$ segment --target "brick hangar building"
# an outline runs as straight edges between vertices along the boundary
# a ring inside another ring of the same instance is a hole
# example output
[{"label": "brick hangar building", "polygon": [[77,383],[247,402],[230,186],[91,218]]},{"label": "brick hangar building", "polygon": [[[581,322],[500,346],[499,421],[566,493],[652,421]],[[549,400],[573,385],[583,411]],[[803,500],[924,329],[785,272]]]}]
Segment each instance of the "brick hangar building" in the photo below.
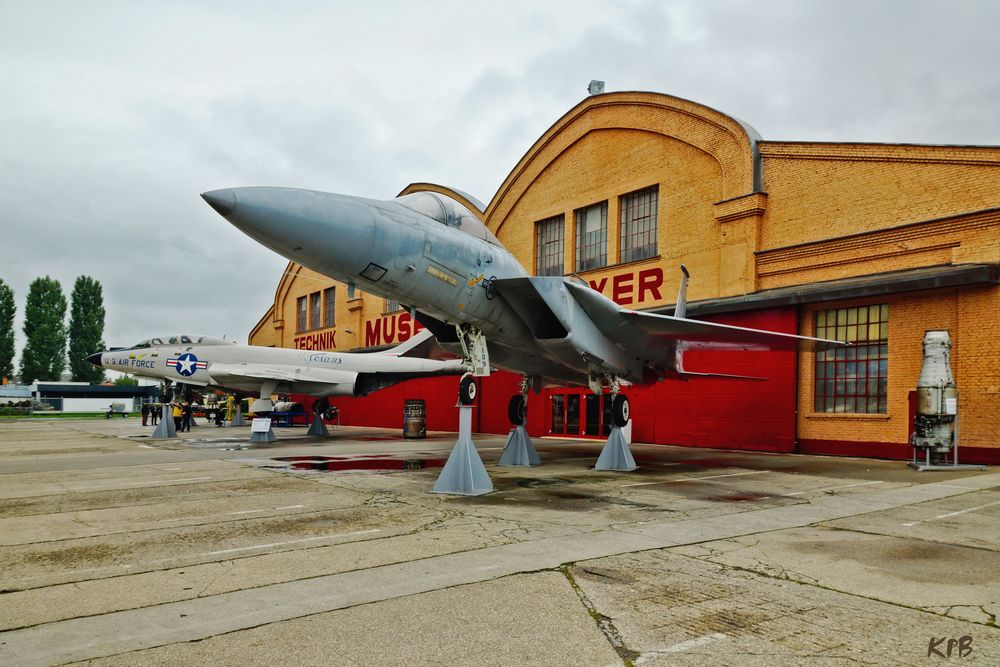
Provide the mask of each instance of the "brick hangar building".
[{"label": "brick hangar building", "polygon": [[[535,142],[485,206],[462,192],[427,183],[410,184],[400,194],[431,190],[454,198],[476,213],[528,270],[538,275],[576,274],[622,305],[671,315],[684,263],[691,272],[688,315],[738,325],[847,340],[855,345],[836,352],[688,352],[687,369],[763,376],[768,381],[692,380],[629,388],[635,442],[774,451],[906,458],[925,330],[948,329],[953,342],[952,364],[959,395],[959,441],[962,462],[1000,463],[1000,147],[765,141],[746,123],[697,103],[662,94],[626,92],[590,96],[570,110]],[[277,288],[273,305],[250,334],[250,344],[347,351],[391,345],[407,339],[418,325],[394,303],[359,291],[349,300],[345,286],[291,262]],[[344,424],[400,427],[405,399],[425,399],[428,428],[457,430],[456,377],[413,380],[364,398],[336,398]],[[535,436],[604,437],[607,418],[603,398],[576,387],[547,389],[529,397],[529,431]],[[506,433],[506,401],[517,391],[519,376],[502,371],[482,381],[474,427],[481,432]]]}]

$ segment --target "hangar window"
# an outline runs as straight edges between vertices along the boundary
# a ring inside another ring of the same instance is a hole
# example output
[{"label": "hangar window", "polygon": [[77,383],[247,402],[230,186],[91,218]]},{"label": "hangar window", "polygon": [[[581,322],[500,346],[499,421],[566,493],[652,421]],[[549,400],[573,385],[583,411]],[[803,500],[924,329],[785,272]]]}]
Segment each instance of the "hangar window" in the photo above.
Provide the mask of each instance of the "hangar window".
[{"label": "hangar window", "polygon": [[576,224],[576,271],[585,271],[600,268],[607,265],[607,201],[587,207],[575,210]]},{"label": "hangar window", "polygon": [[560,215],[536,222],[536,275],[540,276],[559,275],[564,275],[564,216]]},{"label": "hangar window", "polygon": [[818,337],[850,342],[850,347],[817,352],[815,366],[815,411],[829,413],[887,413],[888,348],[888,304],[859,307],[824,310],[816,313],[816,333]]},{"label": "hangar window", "polygon": [[309,325],[311,329],[319,328],[321,324],[321,295],[318,291],[310,294],[310,310]]},{"label": "hangar window", "polygon": [[335,326],[336,287],[332,287],[324,290],[324,327],[331,327]]},{"label": "hangar window", "polygon": [[657,253],[658,186],[654,186],[624,195],[620,198],[621,218],[620,239],[620,261],[624,263],[654,257]]},{"label": "hangar window", "polygon": [[307,314],[308,312],[307,297],[304,296],[297,299],[297,331],[307,331]]}]

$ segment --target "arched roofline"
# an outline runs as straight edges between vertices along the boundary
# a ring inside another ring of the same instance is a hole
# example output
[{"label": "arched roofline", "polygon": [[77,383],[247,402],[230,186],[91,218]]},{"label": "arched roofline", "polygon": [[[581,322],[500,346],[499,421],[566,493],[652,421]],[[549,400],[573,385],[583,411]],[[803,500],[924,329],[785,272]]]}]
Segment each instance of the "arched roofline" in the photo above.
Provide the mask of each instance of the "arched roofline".
[{"label": "arched roofline", "polygon": [[[606,128],[598,125],[588,126],[586,117],[594,111],[607,108],[644,106],[659,110],[667,114],[678,114],[708,125],[718,135],[729,136],[732,147],[738,151],[740,164],[724,164],[723,168],[729,172],[727,176],[732,182],[732,191],[726,196],[735,197],[763,190],[762,161],[758,146],[761,137],[757,131],[747,123],[709,107],[686,99],[660,93],[639,91],[625,91],[589,96],[573,107],[547,129],[512,169],[486,208],[485,216],[494,232],[528,185],[517,186],[525,177],[529,183],[546,167],[532,168],[535,162],[575,124],[580,123],[584,129],[582,133]],[[732,156],[722,156],[723,149],[706,141],[704,146],[678,135],[678,138],[712,155],[720,162],[732,162]],[[633,128],[619,119],[613,126],[620,129],[650,130],[636,123]],[[562,152],[558,150],[548,158],[549,163]],[[500,220],[492,219],[500,211]],[[568,144],[576,140],[571,137]]]}]

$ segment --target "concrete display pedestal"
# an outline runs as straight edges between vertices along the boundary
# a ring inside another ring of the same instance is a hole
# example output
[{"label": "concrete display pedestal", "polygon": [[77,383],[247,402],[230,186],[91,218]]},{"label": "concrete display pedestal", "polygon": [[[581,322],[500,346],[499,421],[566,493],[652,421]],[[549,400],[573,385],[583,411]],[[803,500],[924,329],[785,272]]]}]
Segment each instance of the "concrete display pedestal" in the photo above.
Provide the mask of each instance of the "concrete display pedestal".
[{"label": "concrete display pedestal", "polygon": [[251,426],[251,431],[250,444],[267,444],[276,441],[276,436],[273,431],[270,418],[255,418]]},{"label": "concrete display pedestal", "polygon": [[631,471],[638,468],[629,448],[629,443],[622,427],[612,427],[609,437],[594,467],[595,470],[614,471]]},{"label": "concrete display pedestal", "polygon": [[235,411],[234,418],[229,422],[228,426],[235,427],[239,427],[246,426],[247,423],[242,414],[241,405],[237,403]]},{"label": "concrete display pedestal", "polygon": [[329,435],[329,432],[323,420],[321,411],[317,410],[313,410],[313,420],[307,432],[307,435],[321,437],[325,437]]},{"label": "concrete display pedestal", "polygon": [[497,465],[504,466],[513,466],[529,467],[541,464],[540,458],[534,448],[526,429],[526,423],[514,427],[510,432],[504,447],[503,453]]},{"label": "concrete display pedestal", "polygon": [[493,484],[471,439],[472,406],[460,405],[459,410],[459,437],[433,489],[433,493],[460,495],[482,495],[493,491]]},{"label": "concrete display pedestal", "polygon": [[162,404],[162,411],[160,420],[155,429],[151,437],[153,439],[161,439],[176,438],[177,436],[172,414],[172,407],[167,403]]}]

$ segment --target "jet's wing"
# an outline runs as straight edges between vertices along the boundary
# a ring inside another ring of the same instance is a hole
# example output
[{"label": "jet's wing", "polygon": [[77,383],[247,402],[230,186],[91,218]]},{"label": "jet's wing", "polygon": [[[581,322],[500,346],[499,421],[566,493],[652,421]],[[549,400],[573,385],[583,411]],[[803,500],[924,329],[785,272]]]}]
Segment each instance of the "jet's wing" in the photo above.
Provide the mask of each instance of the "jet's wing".
[{"label": "jet's wing", "polygon": [[623,308],[610,299],[575,279],[562,277],[525,277],[495,281],[497,290],[514,308],[542,342],[562,337],[585,358],[601,360],[605,366],[619,373],[639,374],[639,367],[676,369],[681,372],[678,353],[692,349],[774,350],[820,350],[847,344],[828,340],[650,313]]},{"label": "jet's wing", "polygon": [[684,349],[786,350],[823,350],[848,345],[840,342],[806,336],[756,329],[657,314],[623,308],[594,290],[574,282],[567,280],[567,286],[575,299],[602,331],[620,330],[635,327],[651,337],[662,342],[683,342]]},{"label": "jet's wing", "polygon": [[259,364],[252,365],[236,364],[224,364],[216,363],[211,365],[209,372],[214,382],[224,385],[227,380],[252,380],[290,382],[297,382],[310,381],[309,375],[301,373],[297,374],[281,369],[269,367]]}]

